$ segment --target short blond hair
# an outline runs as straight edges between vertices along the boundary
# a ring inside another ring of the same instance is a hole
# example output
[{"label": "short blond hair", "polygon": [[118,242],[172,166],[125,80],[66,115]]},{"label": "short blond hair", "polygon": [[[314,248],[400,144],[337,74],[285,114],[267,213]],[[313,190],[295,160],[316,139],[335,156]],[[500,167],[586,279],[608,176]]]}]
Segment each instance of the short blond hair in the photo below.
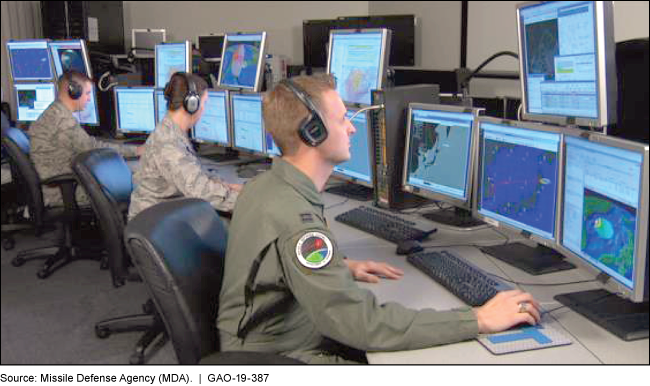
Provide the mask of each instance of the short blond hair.
[{"label": "short blond hair", "polygon": [[[272,136],[277,145],[281,150],[283,155],[290,155],[295,154],[301,141],[298,133],[299,125],[309,114],[307,108],[289,88],[279,83],[273,90],[266,92],[263,98],[263,113],[265,128]],[[324,92],[336,89],[336,84],[333,76],[329,74],[320,74],[312,76],[301,76],[290,79],[300,86],[309,96],[317,108],[322,110],[322,101]]]}]

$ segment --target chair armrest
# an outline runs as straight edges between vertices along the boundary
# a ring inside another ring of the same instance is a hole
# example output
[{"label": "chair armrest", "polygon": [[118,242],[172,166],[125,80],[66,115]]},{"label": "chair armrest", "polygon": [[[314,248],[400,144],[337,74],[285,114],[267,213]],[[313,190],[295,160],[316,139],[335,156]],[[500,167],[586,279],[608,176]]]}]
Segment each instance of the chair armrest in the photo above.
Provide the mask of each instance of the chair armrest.
[{"label": "chair armrest", "polygon": [[55,186],[59,186],[65,184],[76,184],[77,180],[75,176],[70,173],[66,173],[68,174],[63,174],[54,176],[49,178],[42,181],[41,182],[42,185]]}]

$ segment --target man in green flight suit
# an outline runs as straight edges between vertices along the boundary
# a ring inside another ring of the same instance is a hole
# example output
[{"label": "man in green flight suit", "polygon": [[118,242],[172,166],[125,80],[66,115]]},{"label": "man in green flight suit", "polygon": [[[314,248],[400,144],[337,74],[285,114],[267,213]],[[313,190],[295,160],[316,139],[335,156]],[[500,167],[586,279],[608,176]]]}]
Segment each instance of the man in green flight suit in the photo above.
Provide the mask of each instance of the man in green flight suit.
[{"label": "man in green flight suit", "polygon": [[263,107],[265,125],[284,155],[274,160],[272,170],[247,183],[238,199],[231,224],[217,322],[223,351],[256,351],[278,353],[310,363],[357,363],[365,361],[365,351],[388,351],[417,349],[474,338],[479,333],[502,331],[520,323],[536,324],[540,320],[539,305],[529,294],[518,291],[502,292],[483,306],[473,309],[469,307],[446,311],[412,310],[395,303],[378,304],[372,293],[357,286],[354,279],[375,282],[379,277],[399,278],[403,273],[390,266],[350,261],[342,256],[326,223],[320,194],[332,172],[334,166],[350,158],[350,136],[356,131],[346,116],[346,109],[335,88],[334,80],[329,74],[284,80],[264,96]]}]

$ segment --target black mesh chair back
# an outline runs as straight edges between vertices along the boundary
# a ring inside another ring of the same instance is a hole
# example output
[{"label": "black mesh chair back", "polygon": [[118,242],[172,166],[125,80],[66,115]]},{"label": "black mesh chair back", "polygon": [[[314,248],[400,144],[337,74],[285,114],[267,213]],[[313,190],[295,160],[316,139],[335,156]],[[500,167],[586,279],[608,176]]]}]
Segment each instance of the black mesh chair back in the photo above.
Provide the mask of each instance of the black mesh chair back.
[{"label": "black mesh chair back", "polygon": [[180,364],[195,364],[204,356],[218,350],[218,336],[215,325],[217,315],[219,294],[223,276],[223,267],[227,242],[227,232],[221,220],[209,203],[198,199],[182,199],[156,205],[143,211],[128,223],[125,234],[127,247],[138,270],[148,289],[156,307],[164,322]]},{"label": "black mesh chair back", "polygon": [[91,204],[99,222],[104,240],[108,253],[108,262],[114,286],[118,287],[124,284],[126,280],[130,278],[129,267],[130,260],[125,247],[123,235],[126,222],[126,214],[133,189],[132,178],[132,173],[122,155],[112,148],[103,148],[88,151],[77,155],[72,162],[72,170],[90,198]]}]

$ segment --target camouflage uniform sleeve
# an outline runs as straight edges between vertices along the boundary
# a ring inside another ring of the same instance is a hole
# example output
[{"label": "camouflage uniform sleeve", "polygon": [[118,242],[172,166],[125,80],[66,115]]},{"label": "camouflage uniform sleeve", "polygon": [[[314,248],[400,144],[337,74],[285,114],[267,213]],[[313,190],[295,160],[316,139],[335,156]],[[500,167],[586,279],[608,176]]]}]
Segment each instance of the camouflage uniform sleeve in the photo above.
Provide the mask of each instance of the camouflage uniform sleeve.
[{"label": "camouflage uniform sleeve", "polygon": [[158,169],[167,177],[168,181],[176,187],[184,196],[198,198],[208,201],[216,209],[223,211],[230,212],[233,210],[238,193],[230,188],[226,183],[217,177],[207,174],[202,168],[199,159],[193,154],[170,144],[157,149],[160,153],[154,157],[154,161],[157,165]]},{"label": "camouflage uniform sleeve", "polygon": [[118,144],[100,140],[87,134],[85,130],[80,126],[76,120],[74,118],[70,119],[66,119],[61,124],[66,128],[62,131],[68,134],[66,139],[76,153],[80,153],[86,151],[99,148],[113,148],[125,157],[133,157],[137,156],[136,150],[137,146]]},{"label": "camouflage uniform sleeve", "polygon": [[[419,349],[441,344],[446,344],[474,338],[478,333],[478,324],[474,313],[471,308],[443,311],[436,311],[428,309],[417,311],[408,309],[397,303],[378,304],[373,294],[369,291],[358,287],[336,246],[329,231],[322,228],[298,231],[289,237],[278,240],[284,274],[293,295],[322,335],[357,349],[367,351],[386,351]],[[312,268],[327,259],[327,249],[331,247],[331,261],[319,268]]]}]

